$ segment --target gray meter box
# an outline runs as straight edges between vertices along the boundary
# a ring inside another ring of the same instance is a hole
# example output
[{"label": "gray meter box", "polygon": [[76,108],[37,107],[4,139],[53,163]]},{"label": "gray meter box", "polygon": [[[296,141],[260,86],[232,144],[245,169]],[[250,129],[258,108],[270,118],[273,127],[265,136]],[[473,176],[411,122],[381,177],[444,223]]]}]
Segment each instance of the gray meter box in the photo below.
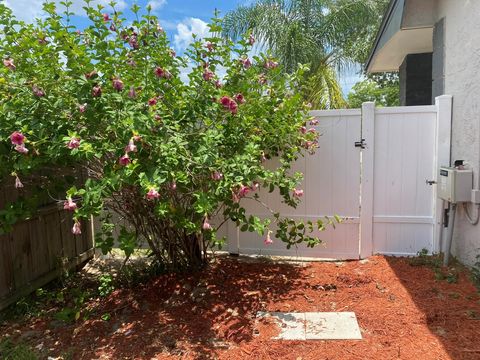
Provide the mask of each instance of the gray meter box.
[{"label": "gray meter box", "polygon": [[438,183],[437,181],[438,186],[437,190],[439,198],[452,203],[467,202],[471,202],[471,192],[473,184],[473,174],[472,170],[461,170],[451,167],[441,167],[439,172]]}]

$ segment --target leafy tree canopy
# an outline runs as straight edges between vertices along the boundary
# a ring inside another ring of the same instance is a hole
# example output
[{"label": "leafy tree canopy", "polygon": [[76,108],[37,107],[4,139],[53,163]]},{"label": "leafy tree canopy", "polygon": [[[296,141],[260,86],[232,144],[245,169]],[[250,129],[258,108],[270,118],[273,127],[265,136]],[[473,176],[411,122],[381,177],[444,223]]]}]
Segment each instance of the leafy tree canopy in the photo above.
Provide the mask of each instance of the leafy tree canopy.
[{"label": "leafy tree canopy", "polygon": [[[220,20],[214,18],[210,26],[211,36],[193,42],[183,58],[176,55],[156,17],[149,12],[140,17],[138,5],[131,8],[137,20],[128,23],[113,1],[108,9],[85,0],[85,8],[90,24],[81,30],[71,25],[70,1],[62,2],[65,11],[61,14],[52,0],[44,3],[45,16],[31,25],[18,21],[7,7],[0,4],[0,139],[0,180],[16,186],[20,198],[0,209],[0,231],[10,231],[16,222],[32,215],[41,203],[39,199],[60,197],[57,201],[73,216],[72,232],[77,235],[85,231],[79,219],[99,216],[103,224],[97,243],[106,253],[113,245],[113,231],[118,225],[102,210],[106,207],[119,214],[131,226],[119,228],[120,246],[129,255],[139,240],[146,241],[157,260],[174,268],[199,266],[205,263],[208,248],[224,243],[216,235],[219,228],[228,221],[233,221],[245,231],[255,231],[266,236],[267,245],[276,238],[289,247],[304,242],[310,247],[319,243],[318,232],[326,226],[322,221],[305,223],[283,218],[272,210],[270,217],[262,218],[247,215],[242,204],[246,201],[259,201],[258,190],[279,191],[286,205],[296,206],[303,193],[298,184],[302,175],[291,172],[289,165],[305,152],[314,152],[319,134],[309,124],[306,104],[296,89],[301,88],[305,70],[302,66],[285,73],[270,54],[249,55],[255,39],[247,34],[236,43],[219,36],[222,31]],[[179,77],[189,63],[193,65],[186,84]],[[68,179],[67,175],[80,168],[87,178]],[[266,166],[268,159],[276,157],[278,161]]]}]

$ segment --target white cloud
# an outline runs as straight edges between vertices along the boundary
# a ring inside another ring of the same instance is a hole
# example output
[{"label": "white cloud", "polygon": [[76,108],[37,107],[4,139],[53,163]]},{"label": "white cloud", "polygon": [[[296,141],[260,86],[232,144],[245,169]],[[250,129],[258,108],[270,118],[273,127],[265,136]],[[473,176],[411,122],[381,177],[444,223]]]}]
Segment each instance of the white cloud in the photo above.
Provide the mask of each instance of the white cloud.
[{"label": "white cloud", "polygon": [[161,9],[165,4],[166,6],[167,0],[150,0],[148,3],[149,7],[150,5],[153,12],[154,12]]},{"label": "white cloud", "polygon": [[[14,15],[19,19],[29,22],[33,21],[36,17],[41,17],[43,13],[42,7],[44,0],[0,0],[1,3],[12,9]],[[72,0],[73,4],[69,9],[77,15],[84,16],[85,14],[83,7],[85,4],[84,0]],[[112,8],[108,4],[111,0],[95,0],[90,4],[93,6],[99,5],[105,6],[107,10]],[[127,6],[126,0],[117,0],[116,10],[124,10]],[[65,8],[59,3],[63,0],[54,0],[57,4],[57,9],[61,12]]]},{"label": "white cloud", "polygon": [[174,42],[175,46],[178,50],[182,50],[188,47],[188,46],[193,40],[192,34],[197,35],[197,39],[206,37],[209,33],[209,29],[206,22],[200,19],[190,17],[181,22],[177,26],[177,34],[174,35]]},{"label": "white cloud", "polygon": [[159,19],[160,24],[164,30],[172,31],[177,29],[177,23],[173,21],[165,19]]},{"label": "white cloud", "polygon": [[26,21],[32,21],[36,17],[40,17],[42,10],[42,0],[4,0],[0,2],[11,9],[12,9],[13,13],[18,19]]}]

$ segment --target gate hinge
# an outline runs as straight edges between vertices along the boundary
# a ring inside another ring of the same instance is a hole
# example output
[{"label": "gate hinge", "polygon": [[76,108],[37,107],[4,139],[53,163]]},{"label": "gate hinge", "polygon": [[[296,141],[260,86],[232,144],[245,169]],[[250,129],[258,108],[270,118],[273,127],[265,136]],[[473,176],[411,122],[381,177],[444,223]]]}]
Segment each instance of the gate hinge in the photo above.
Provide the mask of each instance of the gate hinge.
[{"label": "gate hinge", "polygon": [[365,139],[361,139],[361,141],[358,141],[354,143],[355,145],[355,147],[359,147],[363,149],[365,149],[366,145]]}]

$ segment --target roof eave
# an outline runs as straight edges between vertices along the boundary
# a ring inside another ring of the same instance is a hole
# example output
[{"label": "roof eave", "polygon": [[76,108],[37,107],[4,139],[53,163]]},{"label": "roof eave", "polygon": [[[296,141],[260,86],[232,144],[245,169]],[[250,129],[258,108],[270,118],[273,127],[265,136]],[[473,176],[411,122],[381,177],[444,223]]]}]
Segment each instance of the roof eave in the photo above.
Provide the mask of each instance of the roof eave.
[{"label": "roof eave", "polygon": [[398,0],[391,0],[387,9],[384,16],[378,32],[373,46],[366,63],[365,65],[365,69],[367,72],[371,72],[370,71],[371,64],[378,47],[378,45],[383,34],[389,22]]}]

